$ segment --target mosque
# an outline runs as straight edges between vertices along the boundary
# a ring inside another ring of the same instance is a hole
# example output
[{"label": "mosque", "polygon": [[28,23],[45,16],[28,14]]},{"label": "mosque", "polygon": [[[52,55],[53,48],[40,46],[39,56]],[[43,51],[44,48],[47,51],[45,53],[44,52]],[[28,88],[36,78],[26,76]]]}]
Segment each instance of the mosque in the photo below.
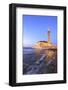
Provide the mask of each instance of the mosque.
[{"label": "mosque", "polygon": [[37,48],[41,48],[39,49],[44,48],[48,49],[46,48],[55,49],[58,47],[56,45],[52,44],[51,39],[51,33],[49,27],[48,30],[48,41],[39,41],[32,47]]}]

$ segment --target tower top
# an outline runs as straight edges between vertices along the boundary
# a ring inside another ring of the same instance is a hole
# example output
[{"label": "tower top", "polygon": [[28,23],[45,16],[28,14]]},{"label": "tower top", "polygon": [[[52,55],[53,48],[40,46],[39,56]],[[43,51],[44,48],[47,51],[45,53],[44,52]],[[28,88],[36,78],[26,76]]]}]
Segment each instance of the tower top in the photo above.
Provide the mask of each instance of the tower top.
[{"label": "tower top", "polygon": [[50,45],[51,41],[50,30],[49,26],[48,28],[48,42]]},{"label": "tower top", "polygon": [[48,26],[48,31],[50,31],[50,28]]}]

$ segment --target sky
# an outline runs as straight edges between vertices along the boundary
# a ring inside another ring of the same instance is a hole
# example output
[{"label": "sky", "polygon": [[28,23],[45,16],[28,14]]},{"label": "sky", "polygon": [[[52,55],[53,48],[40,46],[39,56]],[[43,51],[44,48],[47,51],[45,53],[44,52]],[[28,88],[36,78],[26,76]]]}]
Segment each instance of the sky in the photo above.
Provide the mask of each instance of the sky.
[{"label": "sky", "polygon": [[22,28],[23,32],[23,40],[24,46],[32,46],[36,44],[36,42],[41,41],[48,41],[48,28],[50,28],[51,34],[51,41],[53,44],[57,44],[57,16],[44,16],[30,15],[24,15],[23,17],[22,15],[22,20],[23,24],[22,22],[23,26],[23,30]]}]

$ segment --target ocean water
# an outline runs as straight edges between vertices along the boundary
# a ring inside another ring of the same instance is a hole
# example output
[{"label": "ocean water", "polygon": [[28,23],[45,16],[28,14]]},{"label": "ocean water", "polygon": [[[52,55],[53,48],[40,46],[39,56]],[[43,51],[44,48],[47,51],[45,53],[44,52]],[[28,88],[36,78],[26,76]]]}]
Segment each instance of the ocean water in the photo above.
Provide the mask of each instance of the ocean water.
[{"label": "ocean water", "polygon": [[35,52],[34,48],[29,48],[31,47],[25,48],[27,47],[23,48],[24,55],[25,54],[31,54]]},{"label": "ocean water", "polygon": [[28,64],[29,64],[29,65],[34,63],[36,60],[35,49],[29,47],[27,48],[23,48],[23,63]]}]

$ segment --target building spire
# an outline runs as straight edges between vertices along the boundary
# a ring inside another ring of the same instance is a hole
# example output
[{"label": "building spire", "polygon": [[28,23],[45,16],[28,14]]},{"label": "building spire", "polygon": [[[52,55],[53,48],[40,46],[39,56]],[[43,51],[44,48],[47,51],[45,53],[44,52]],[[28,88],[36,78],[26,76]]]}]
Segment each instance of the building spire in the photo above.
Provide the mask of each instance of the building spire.
[{"label": "building spire", "polygon": [[50,31],[50,27],[48,27],[48,31]]},{"label": "building spire", "polygon": [[48,26],[48,41],[49,45],[51,42],[51,38],[50,33],[51,35],[50,28]]}]

